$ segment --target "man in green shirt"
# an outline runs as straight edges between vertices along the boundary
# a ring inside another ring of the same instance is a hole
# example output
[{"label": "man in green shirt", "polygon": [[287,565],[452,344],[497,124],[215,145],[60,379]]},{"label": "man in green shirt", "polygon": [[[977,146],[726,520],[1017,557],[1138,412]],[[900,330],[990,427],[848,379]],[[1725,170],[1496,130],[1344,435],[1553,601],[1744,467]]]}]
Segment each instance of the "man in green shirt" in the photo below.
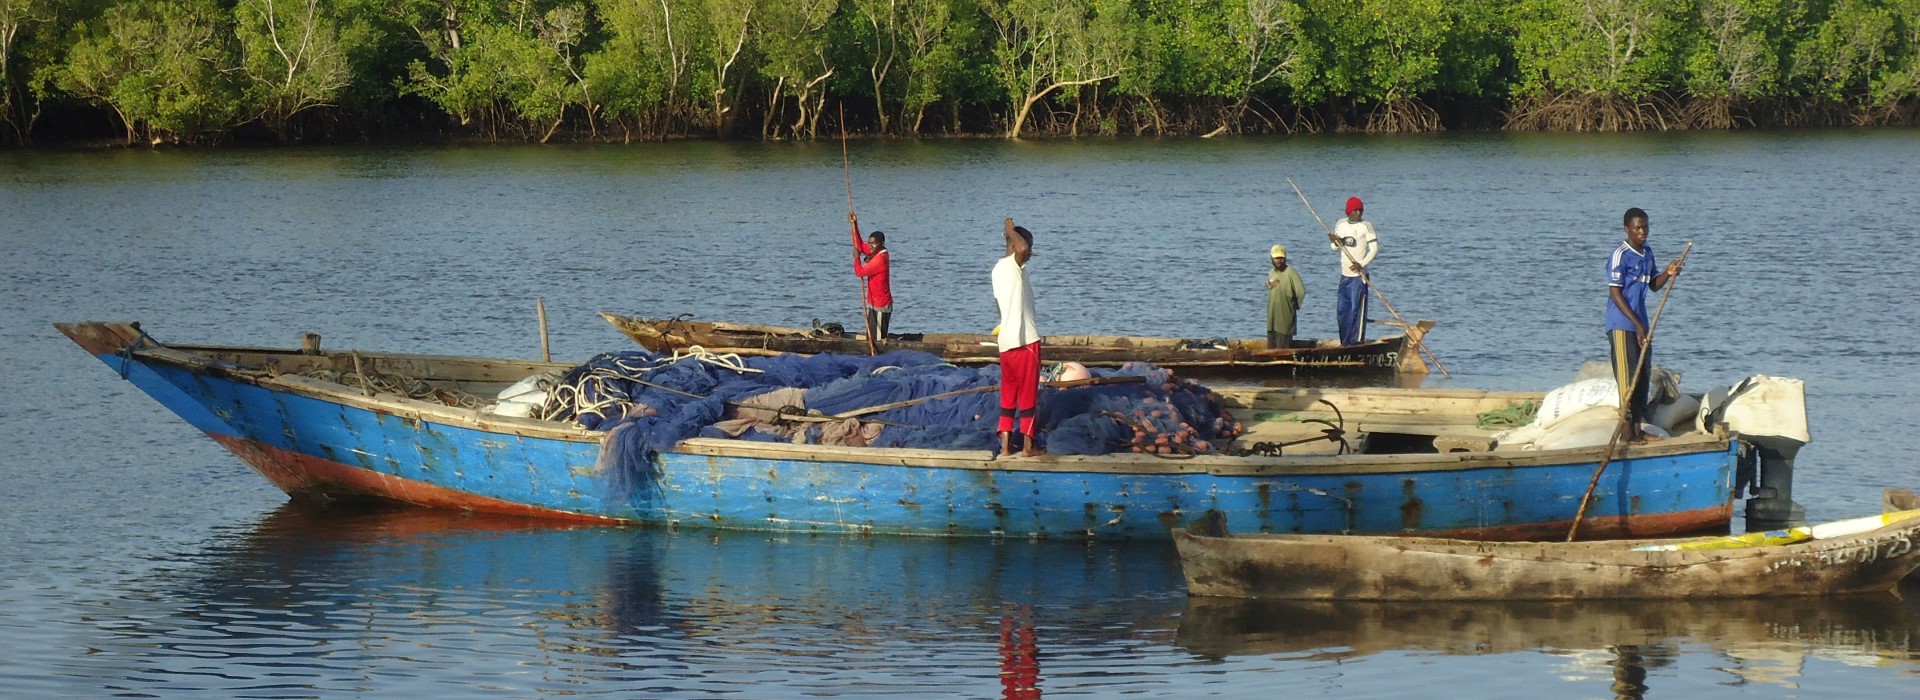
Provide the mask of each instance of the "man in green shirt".
[{"label": "man in green shirt", "polygon": [[1304,286],[1296,271],[1288,266],[1285,246],[1275,244],[1271,249],[1272,268],[1267,281],[1267,341],[1269,350],[1284,349],[1290,347],[1296,328],[1297,313],[1305,293]]}]

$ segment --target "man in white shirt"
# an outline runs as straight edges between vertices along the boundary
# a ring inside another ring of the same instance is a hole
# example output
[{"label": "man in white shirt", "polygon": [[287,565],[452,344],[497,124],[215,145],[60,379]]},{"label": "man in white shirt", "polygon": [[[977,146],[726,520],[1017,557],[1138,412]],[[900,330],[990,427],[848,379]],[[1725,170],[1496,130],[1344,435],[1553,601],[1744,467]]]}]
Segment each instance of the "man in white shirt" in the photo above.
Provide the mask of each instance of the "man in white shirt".
[{"label": "man in white shirt", "polygon": [[1360,197],[1349,197],[1346,206],[1346,218],[1339,221],[1330,237],[1333,249],[1340,255],[1341,278],[1337,298],[1337,310],[1340,341],[1342,345],[1356,345],[1364,342],[1367,302],[1369,290],[1365,271],[1374,259],[1379,249],[1376,233],[1371,222],[1363,220],[1364,209]]},{"label": "man in white shirt", "polygon": [[1034,427],[1037,410],[1041,356],[1041,337],[1034,323],[1034,305],[1032,291],[1024,265],[1031,259],[1032,234],[1009,218],[1004,221],[1003,233],[1006,243],[1006,256],[998,261],[992,271],[992,285],[1000,315],[1000,322],[996,340],[1001,369],[999,432],[1002,438],[1000,455],[1009,455],[1012,451],[1012,435],[1017,430],[1023,437],[1023,455],[1031,457],[1043,454],[1036,444]]}]

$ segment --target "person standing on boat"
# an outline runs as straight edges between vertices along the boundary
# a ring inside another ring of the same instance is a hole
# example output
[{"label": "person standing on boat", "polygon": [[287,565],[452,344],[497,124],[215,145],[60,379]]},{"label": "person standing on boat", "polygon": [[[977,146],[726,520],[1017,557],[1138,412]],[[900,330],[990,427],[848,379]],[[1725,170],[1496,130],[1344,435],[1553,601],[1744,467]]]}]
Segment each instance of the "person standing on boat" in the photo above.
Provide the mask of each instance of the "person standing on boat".
[{"label": "person standing on boat", "polygon": [[[1611,254],[1607,267],[1609,302],[1604,313],[1614,375],[1621,394],[1621,405],[1627,409],[1627,430],[1625,437],[1629,443],[1645,442],[1647,437],[1640,427],[1648,415],[1648,398],[1652,360],[1645,299],[1647,290],[1659,291],[1684,268],[1682,261],[1676,260],[1659,273],[1653,250],[1646,242],[1649,230],[1647,213],[1636,207],[1627,210],[1623,218],[1626,239]],[[1633,377],[1639,366],[1637,381]]]},{"label": "person standing on boat", "polygon": [[854,247],[853,267],[855,274],[862,278],[865,288],[865,320],[876,341],[885,340],[888,336],[888,330],[893,309],[893,301],[890,289],[890,255],[885,246],[885,233],[880,231],[873,231],[863,242],[858,225],[857,216],[850,211],[851,234]]},{"label": "person standing on boat", "polygon": [[1337,310],[1340,341],[1342,345],[1357,345],[1364,342],[1368,291],[1366,270],[1378,253],[1379,247],[1373,224],[1363,219],[1364,210],[1362,200],[1351,196],[1346,203],[1346,217],[1336,224],[1330,238],[1333,248],[1340,256],[1341,279],[1338,287]]},{"label": "person standing on boat", "polygon": [[1267,282],[1267,343],[1269,351],[1289,348],[1297,327],[1297,312],[1301,305],[1305,292],[1303,284],[1297,272],[1288,266],[1285,246],[1273,245],[1270,250],[1272,266]]},{"label": "person standing on boat", "polygon": [[1012,434],[1017,431],[1023,436],[1023,455],[1032,457],[1043,453],[1036,444],[1035,427],[1041,358],[1041,337],[1036,327],[1033,295],[1025,267],[1031,256],[1033,235],[1026,229],[1015,225],[1013,219],[1006,218],[1003,229],[1007,254],[997,262],[991,273],[992,286],[1000,317],[996,340],[1001,370],[999,432],[1002,438],[1000,455],[1009,455],[1012,450]]}]

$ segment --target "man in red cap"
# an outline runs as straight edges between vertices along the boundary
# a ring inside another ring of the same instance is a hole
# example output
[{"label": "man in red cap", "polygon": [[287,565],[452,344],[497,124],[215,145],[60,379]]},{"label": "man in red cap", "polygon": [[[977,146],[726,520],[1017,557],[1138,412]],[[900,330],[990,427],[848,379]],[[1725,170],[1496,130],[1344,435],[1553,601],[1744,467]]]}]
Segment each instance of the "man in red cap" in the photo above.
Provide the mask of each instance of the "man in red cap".
[{"label": "man in red cap", "polygon": [[1371,222],[1363,220],[1363,203],[1359,197],[1350,197],[1346,204],[1346,217],[1337,223],[1330,237],[1334,249],[1340,256],[1341,281],[1338,288],[1337,307],[1339,334],[1342,345],[1356,345],[1364,342],[1368,288],[1365,271],[1379,251],[1376,233]]}]

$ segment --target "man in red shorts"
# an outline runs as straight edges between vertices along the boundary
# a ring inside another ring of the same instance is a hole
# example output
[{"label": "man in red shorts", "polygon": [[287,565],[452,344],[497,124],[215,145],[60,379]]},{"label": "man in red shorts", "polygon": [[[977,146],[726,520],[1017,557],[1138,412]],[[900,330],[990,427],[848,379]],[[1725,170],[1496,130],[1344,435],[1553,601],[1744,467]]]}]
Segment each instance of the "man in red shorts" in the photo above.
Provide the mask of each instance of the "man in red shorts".
[{"label": "man in red shorts", "polygon": [[1035,441],[1035,425],[1041,356],[1041,337],[1035,326],[1033,295],[1025,267],[1031,256],[1032,234],[1009,218],[1004,221],[1003,235],[1006,241],[1006,256],[999,260],[992,271],[992,285],[1000,315],[999,329],[996,337],[1001,369],[999,432],[1002,438],[1000,455],[1009,455],[1012,451],[1012,435],[1017,430],[1023,437],[1023,455],[1031,457],[1043,454]]}]

